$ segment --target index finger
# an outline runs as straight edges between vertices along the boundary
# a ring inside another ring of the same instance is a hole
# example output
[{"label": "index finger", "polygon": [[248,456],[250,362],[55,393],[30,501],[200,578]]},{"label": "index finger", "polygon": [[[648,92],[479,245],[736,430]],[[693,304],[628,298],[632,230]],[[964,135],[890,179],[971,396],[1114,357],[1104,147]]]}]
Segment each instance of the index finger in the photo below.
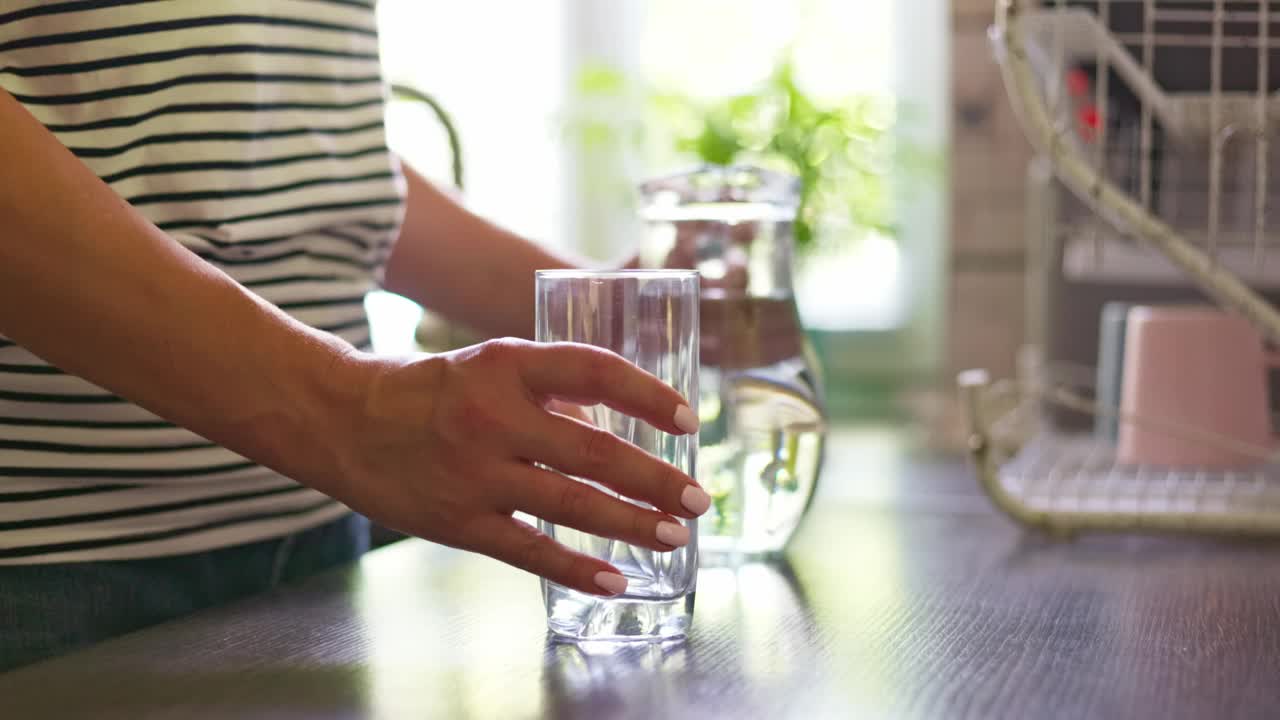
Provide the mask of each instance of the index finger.
[{"label": "index finger", "polygon": [[696,433],[699,426],[697,417],[684,397],[664,382],[616,354],[605,349],[579,343],[545,343],[528,345],[527,360],[520,368],[521,376],[526,386],[535,394],[557,398],[580,404],[591,405],[601,403],[624,414],[644,420],[659,430],[678,435]]}]

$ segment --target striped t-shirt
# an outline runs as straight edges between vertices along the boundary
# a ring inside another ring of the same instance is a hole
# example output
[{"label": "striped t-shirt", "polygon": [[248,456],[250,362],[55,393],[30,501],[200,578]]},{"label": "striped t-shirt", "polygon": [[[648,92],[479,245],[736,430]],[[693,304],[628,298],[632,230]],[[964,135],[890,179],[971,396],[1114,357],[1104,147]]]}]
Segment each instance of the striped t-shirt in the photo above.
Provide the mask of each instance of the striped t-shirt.
[{"label": "striped t-shirt", "polygon": [[[299,320],[364,348],[370,338],[363,302],[395,236],[402,215],[403,181],[385,143],[384,97],[372,0],[117,0],[46,2],[0,0],[0,86],[13,95],[104,181],[171,237]],[[0,335],[0,565],[130,558],[186,553],[279,536],[326,522],[348,511],[338,503],[56,368]],[[39,238],[6,238],[4,242],[39,242]],[[68,268],[69,275],[94,269]]]}]

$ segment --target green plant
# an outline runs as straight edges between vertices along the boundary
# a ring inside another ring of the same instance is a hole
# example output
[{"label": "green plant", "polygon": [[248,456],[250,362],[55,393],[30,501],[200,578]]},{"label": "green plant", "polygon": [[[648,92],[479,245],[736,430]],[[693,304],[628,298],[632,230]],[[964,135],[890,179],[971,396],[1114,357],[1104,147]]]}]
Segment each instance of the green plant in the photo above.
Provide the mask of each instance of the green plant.
[{"label": "green plant", "polygon": [[[652,165],[694,161],[717,165],[749,163],[793,173],[800,178],[801,194],[795,222],[795,243],[801,252],[841,234],[815,231],[820,224],[824,230],[842,225],[891,235],[889,174],[894,160],[894,103],[881,97],[857,96],[830,103],[810,95],[797,83],[792,63],[785,58],[765,81],[748,92],[705,101],[667,90],[640,87],[624,74],[612,68],[595,66],[582,69],[577,82],[578,101],[566,128],[587,151],[628,146],[642,151]],[[626,107],[639,107],[639,112],[625,113]]]}]

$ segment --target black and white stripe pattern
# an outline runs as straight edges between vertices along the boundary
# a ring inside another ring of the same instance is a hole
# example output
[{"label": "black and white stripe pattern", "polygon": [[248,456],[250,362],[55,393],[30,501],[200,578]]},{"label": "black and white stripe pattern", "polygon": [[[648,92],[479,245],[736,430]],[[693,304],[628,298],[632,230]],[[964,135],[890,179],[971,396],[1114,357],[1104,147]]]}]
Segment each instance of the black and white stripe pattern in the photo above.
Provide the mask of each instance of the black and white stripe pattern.
[{"label": "black and white stripe pattern", "polygon": [[[371,340],[363,302],[399,228],[404,184],[385,144],[384,100],[372,0],[23,0],[0,3],[0,83],[113,189],[184,246],[300,320],[364,348]],[[191,552],[287,534],[336,518],[346,511],[342,506],[57,368],[0,336],[0,564],[119,559]]]}]

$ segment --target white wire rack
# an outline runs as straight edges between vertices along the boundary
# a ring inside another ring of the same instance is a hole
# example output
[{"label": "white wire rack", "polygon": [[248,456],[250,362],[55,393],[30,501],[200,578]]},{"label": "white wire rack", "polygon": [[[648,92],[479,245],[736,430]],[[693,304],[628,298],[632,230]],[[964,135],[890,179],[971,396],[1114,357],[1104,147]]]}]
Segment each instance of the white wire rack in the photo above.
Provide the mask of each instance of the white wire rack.
[{"label": "white wire rack", "polygon": [[[1121,260],[1167,264],[1225,308],[1249,318],[1270,342],[1280,342],[1280,312],[1260,295],[1259,288],[1280,286],[1280,143],[1271,142],[1280,123],[1280,11],[1267,0],[999,0],[991,37],[1010,97],[1028,138],[1086,212],[1048,219],[1054,224],[1039,236],[1062,240],[1066,259],[1077,271],[1105,276]],[[1042,373],[1015,381],[992,382],[983,371],[970,371],[959,378],[970,425],[971,448],[984,486],[997,505],[1019,521],[1060,533],[1087,530],[1149,530],[1280,535],[1280,466],[1260,450],[1258,466],[1238,473],[1120,465],[1108,442],[1056,432],[1041,416],[1053,404],[1089,415],[1118,412],[1118,408],[1096,408],[1077,379]],[[1234,439],[1199,435],[1187,441],[1232,444]],[[1160,426],[1160,418],[1125,418]]]},{"label": "white wire rack", "polygon": [[[970,371],[960,377],[962,397],[970,426],[970,449],[985,490],[999,508],[1020,522],[1061,536],[1086,531],[1146,531],[1238,535],[1280,535],[1280,462],[1262,456],[1254,467],[1229,471],[1190,467],[1173,468],[1119,463],[1114,445],[1091,436],[1061,433],[1042,420],[1044,404],[1059,404],[1080,411],[1095,411],[1087,391],[1061,379],[992,382],[984,371]],[[1186,442],[1231,442],[1189,432]]]}]

